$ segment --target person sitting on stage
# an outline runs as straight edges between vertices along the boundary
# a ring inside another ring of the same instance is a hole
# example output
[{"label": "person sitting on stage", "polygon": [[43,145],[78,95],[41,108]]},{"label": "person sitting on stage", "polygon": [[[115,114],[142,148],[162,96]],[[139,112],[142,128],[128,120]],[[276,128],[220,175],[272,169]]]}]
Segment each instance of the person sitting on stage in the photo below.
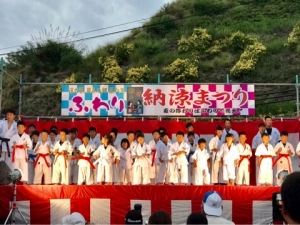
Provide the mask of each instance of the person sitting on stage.
[{"label": "person sitting on stage", "polygon": [[78,147],[79,155],[77,158],[79,158],[78,163],[78,179],[77,183],[78,185],[82,185],[84,183],[88,185],[89,185],[93,184],[92,173],[92,171],[91,170],[95,168],[91,161],[91,156],[93,149],[93,147],[89,144],[90,136],[89,134],[85,133],[82,137],[82,144]]},{"label": "person sitting on stage", "polygon": [[71,144],[67,139],[68,131],[67,129],[62,129],[60,132],[60,141],[57,141],[54,147],[55,158],[54,162],[53,171],[52,183],[55,184],[59,184],[61,179],[61,184],[69,185],[69,162],[68,158],[72,153],[73,150]]},{"label": "person sitting on stage", "polygon": [[12,160],[14,167],[14,169],[18,169],[22,171],[22,177],[21,181],[25,184],[27,183],[28,179],[28,157],[27,159],[28,154],[27,151],[32,148],[32,142],[29,135],[25,133],[26,126],[24,121],[19,121],[17,124],[17,129],[18,133],[12,136],[10,140],[10,144],[13,148],[12,156]]},{"label": "person sitting on stage", "polygon": [[197,224],[208,224],[208,221],[205,214],[200,212],[196,212],[192,213],[188,216],[186,224],[188,225]]},{"label": "person sitting on stage", "polygon": [[282,209],[282,214],[287,224],[300,224],[300,181],[300,171],[298,171],[290,174],[286,177],[281,186]]},{"label": "person sitting on stage", "polygon": [[33,184],[34,179],[35,175],[35,170],[34,165],[36,160],[37,154],[34,150],[39,140],[40,134],[40,132],[36,130],[33,130],[30,136],[32,140],[32,149],[28,149],[28,180],[27,184]]},{"label": "person sitting on stage", "polygon": [[132,150],[132,156],[135,160],[134,159],[133,172],[133,183],[134,185],[138,185],[142,184],[146,185],[150,183],[149,171],[150,161],[149,156],[150,158],[151,151],[150,147],[145,142],[145,138],[143,133],[137,133],[137,143],[138,143]]},{"label": "person sitting on stage", "polygon": [[198,145],[197,148],[191,158],[193,159],[194,167],[195,181],[192,182],[196,185],[201,185],[206,184],[207,186],[210,182],[210,176],[209,172],[210,162],[210,156],[206,148],[206,140],[202,138],[201,137],[198,141]]},{"label": "person sitting on stage", "polygon": [[42,182],[42,178],[44,175],[44,180],[45,184],[51,184],[51,163],[50,154],[51,150],[50,148],[50,144],[48,141],[48,131],[46,130],[42,130],[41,135],[41,141],[38,142],[34,149],[34,152],[38,154],[38,155],[34,164],[35,174],[33,183],[36,184],[41,184]]},{"label": "person sitting on stage", "polygon": [[[291,143],[288,142],[288,132],[286,131],[282,131],[280,135],[281,137],[281,142],[278,142],[275,147],[274,150],[274,151],[278,157],[277,158],[274,163],[273,166],[277,165],[277,170],[276,175],[279,171],[283,170],[287,170],[289,174],[293,172],[291,159],[290,157],[295,155],[295,151],[294,148]],[[277,185],[278,183],[278,178],[277,180]]]},{"label": "person sitting on stage", "polygon": [[236,140],[234,139],[234,135],[230,133],[229,132],[226,136],[226,142],[221,146],[220,150],[217,154],[217,158],[219,161],[220,159],[223,166],[223,178],[227,183],[227,185],[231,185],[234,186],[236,177],[235,170],[238,163],[239,158],[239,154],[237,148],[232,141]]},{"label": "person sitting on stage", "polygon": [[126,184],[131,185],[132,183],[132,160],[131,150],[129,146],[130,146],[129,141],[125,138],[121,140],[120,159],[120,176],[119,174],[120,180],[120,184]]},{"label": "person sitting on stage", "polygon": [[276,155],[273,148],[271,144],[269,144],[270,137],[268,133],[263,133],[262,136],[262,141],[263,143],[258,146],[256,150],[255,155],[257,156],[259,169],[258,182],[263,186],[269,186],[273,184],[273,157]]},{"label": "person sitting on stage", "polygon": [[252,155],[252,151],[250,145],[246,143],[247,138],[245,133],[244,132],[240,132],[239,135],[239,142],[237,145],[237,147],[240,157],[238,164],[238,172],[236,181],[237,185],[249,185],[250,183],[250,158]]},{"label": "person sitting on stage", "polygon": [[214,191],[210,191],[206,193],[205,193],[203,198],[202,205],[202,209],[205,214],[208,222],[208,224],[234,224],[233,222],[225,219],[221,217],[223,209],[222,204],[222,200],[221,196],[218,192]]}]

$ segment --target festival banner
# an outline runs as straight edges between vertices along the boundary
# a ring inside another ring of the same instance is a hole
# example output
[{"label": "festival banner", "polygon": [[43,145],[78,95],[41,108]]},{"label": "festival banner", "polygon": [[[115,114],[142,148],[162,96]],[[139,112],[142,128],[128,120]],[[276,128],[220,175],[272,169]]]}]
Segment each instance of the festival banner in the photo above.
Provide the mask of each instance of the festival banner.
[{"label": "festival banner", "polygon": [[115,84],[103,85],[99,84],[85,85],[73,85],[63,84],[62,89],[61,115],[74,117],[79,116],[226,116],[255,115],[255,96],[254,85],[242,84],[237,85],[227,84],[191,84],[187,85],[183,84],[165,85],[145,85]]}]

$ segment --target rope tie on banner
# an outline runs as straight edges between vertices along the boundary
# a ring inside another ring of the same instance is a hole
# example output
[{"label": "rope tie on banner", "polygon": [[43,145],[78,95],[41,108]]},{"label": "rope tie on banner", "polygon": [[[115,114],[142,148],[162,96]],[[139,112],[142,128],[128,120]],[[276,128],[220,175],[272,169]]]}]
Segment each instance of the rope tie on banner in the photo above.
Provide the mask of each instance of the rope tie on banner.
[{"label": "rope tie on banner", "polygon": [[124,117],[124,121],[126,121],[126,117]]},{"label": "rope tie on banner", "polygon": [[55,116],[55,122],[57,122],[57,118]]},{"label": "rope tie on banner", "polygon": [[39,121],[39,117],[37,117],[37,121]]},{"label": "rope tie on banner", "polygon": [[142,121],[144,121],[144,117],[142,117]]},{"label": "rope tie on banner", "polygon": [[248,122],[248,118],[246,116],[246,122]]},{"label": "rope tie on banner", "polygon": [[109,121],[109,117],[106,117],[106,121]]},{"label": "rope tie on banner", "polygon": [[194,124],[196,122],[196,118],[194,116],[193,120]]},{"label": "rope tie on banner", "polygon": [[74,122],[74,116],[72,119],[72,122]]},{"label": "rope tie on banner", "polygon": [[213,120],[215,119],[211,118],[211,122],[215,121]]},{"label": "rope tie on banner", "polygon": [[283,118],[281,116],[281,122],[283,122]]},{"label": "rope tie on banner", "polygon": [[[161,121],[161,117],[159,117],[159,121]],[[300,122],[300,119],[299,120]]]},{"label": "rope tie on banner", "polygon": [[177,123],[179,120],[177,116],[177,118]]},{"label": "rope tie on banner", "polygon": [[92,120],[92,118],[90,116],[89,119],[90,123]]}]

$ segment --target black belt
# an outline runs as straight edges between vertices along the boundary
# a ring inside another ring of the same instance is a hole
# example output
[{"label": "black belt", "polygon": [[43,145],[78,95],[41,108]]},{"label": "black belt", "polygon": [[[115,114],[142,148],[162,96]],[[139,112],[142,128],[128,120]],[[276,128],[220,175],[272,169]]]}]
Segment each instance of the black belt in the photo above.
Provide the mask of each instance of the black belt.
[{"label": "black belt", "polygon": [[8,157],[10,157],[10,152],[9,143],[10,139],[6,138],[4,138],[0,137],[1,145],[0,144],[2,150],[2,146],[3,142],[6,143],[7,149]]}]

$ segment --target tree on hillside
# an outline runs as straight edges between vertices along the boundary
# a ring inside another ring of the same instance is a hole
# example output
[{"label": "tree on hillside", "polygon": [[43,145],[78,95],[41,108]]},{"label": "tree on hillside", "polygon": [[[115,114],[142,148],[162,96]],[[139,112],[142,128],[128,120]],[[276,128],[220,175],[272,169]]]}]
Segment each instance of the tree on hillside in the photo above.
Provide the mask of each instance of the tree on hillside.
[{"label": "tree on hillside", "polygon": [[119,65],[115,56],[110,56],[108,57],[100,57],[99,59],[99,63],[103,68],[102,78],[103,82],[110,83],[119,83],[123,72],[122,68]]},{"label": "tree on hillside", "polygon": [[146,65],[142,67],[133,68],[135,67],[129,69],[127,72],[126,82],[129,83],[146,83],[148,80],[150,72],[150,69],[148,65]]}]

